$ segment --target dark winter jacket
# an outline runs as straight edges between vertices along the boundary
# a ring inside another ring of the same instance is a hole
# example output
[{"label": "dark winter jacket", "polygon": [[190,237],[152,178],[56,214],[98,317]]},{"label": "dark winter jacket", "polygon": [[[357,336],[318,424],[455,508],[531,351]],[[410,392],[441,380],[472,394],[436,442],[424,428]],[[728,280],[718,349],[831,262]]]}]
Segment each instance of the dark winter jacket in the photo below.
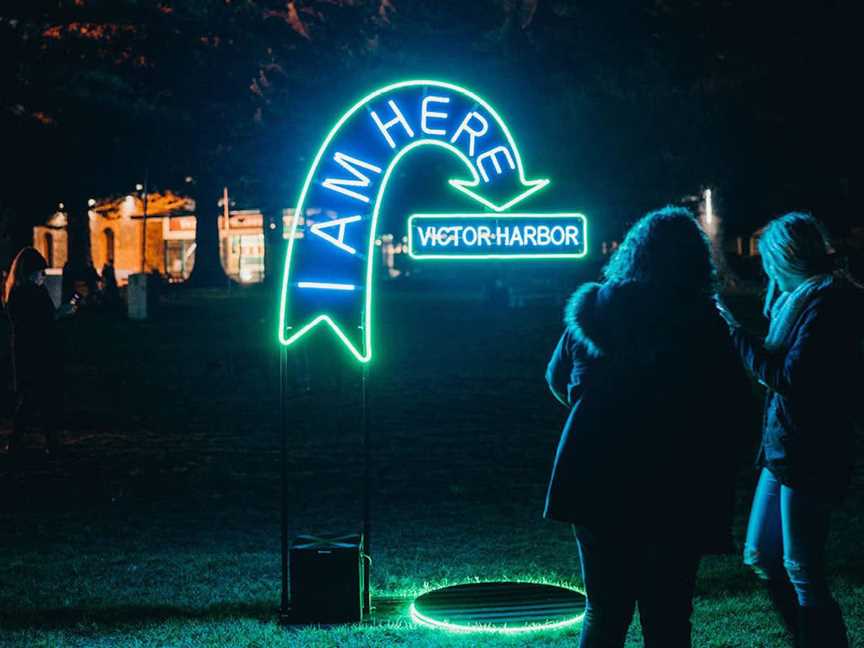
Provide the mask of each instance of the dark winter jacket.
[{"label": "dark winter jacket", "polygon": [[46,287],[33,284],[25,284],[13,288],[6,306],[11,325],[11,341],[15,389],[19,392],[42,387],[49,390],[52,382],[57,376],[57,367],[60,363],[60,346],[56,330],[54,306]]},{"label": "dark winter jacket", "polygon": [[758,463],[768,468],[783,484],[832,499],[841,498],[849,484],[853,463],[854,419],[860,419],[861,397],[864,384],[861,343],[864,332],[864,291],[845,278],[829,275],[817,286],[808,302],[801,308],[796,321],[789,329],[781,350],[772,353],[765,349],[762,341],[739,327],[733,333],[734,342],[745,364],[759,381],[768,388],[763,419],[763,437]]},{"label": "dark winter jacket", "polygon": [[566,329],[551,358],[546,375],[549,386],[571,409],[558,446],[548,490],[545,517],[584,526],[655,537],[673,536],[678,540],[691,541],[697,549],[707,552],[731,549],[731,517],[736,463],[744,445],[748,405],[752,400],[749,382],[735,354],[727,328],[712,299],[664,293],[663,289],[638,282],[587,284],[573,295],[566,309]]}]

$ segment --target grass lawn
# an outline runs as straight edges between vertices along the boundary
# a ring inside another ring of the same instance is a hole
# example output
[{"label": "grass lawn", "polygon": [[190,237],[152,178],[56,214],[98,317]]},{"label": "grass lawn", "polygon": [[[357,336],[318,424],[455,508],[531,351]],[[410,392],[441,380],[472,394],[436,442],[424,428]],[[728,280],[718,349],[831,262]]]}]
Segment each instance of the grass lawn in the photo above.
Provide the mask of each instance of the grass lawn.
[{"label": "grass lawn", "polygon": [[[376,357],[370,373],[370,409],[375,461],[372,546],[375,617],[363,626],[284,628],[276,624],[280,569],[280,464],[278,416],[278,359],[272,308],[258,287],[225,293],[180,292],[168,296],[162,313],[153,322],[137,323],[106,315],[84,313],[64,324],[67,431],[63,456],[48,461],[34,446],[14,466],[0,453],[0,646],[33,646],[522,646],[527,636],[456,635],[414,626],[406,616],[412,596],[432,586],[471,580],[524,579],[580,584],[575,546],[569,528],[541,520],[546,478],[565,412],[548,395],[542,378],[546,360],[560,333],[560,307],[540,304],[517,310],[494,310],[465,294],[387,289],[380,292]],[[358,373],[331,335],[322,333],[309,340],[314,396],[291,400],[291,532],[360,531],[362,458],[358,410]],[[707,558],[702,565],[695,604],[696,647],[781,647],[786,642],[754,578],[734,556]],[[864,643],[864,562],[858,548],[864,532],[860,470],[855,491],[836,517],[830,548],[832,578],[855,644]],[[531,645],[574,646],[580,631],[575,628],[530,636]],[[740,542],[754,475],[743,468],[736,533]],[[732,307],[752,319],[755,303],[741,298]],[[638,624],[633,624],[627,646],[641,646]],[[718,394],[718,407],[735,407]],[[8,418],[3,419],[0,434],[9,434]]]}]

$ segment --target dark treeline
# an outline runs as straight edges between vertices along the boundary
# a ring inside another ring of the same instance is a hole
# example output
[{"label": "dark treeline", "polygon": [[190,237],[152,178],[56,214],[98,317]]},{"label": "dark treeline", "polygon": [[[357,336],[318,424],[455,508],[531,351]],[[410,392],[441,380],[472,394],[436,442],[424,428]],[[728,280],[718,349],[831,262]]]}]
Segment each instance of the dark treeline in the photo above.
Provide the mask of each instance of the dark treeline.
[{"label": "dark treeline", "polygon": [[229,184],[238,202],[259,207],[272,220],[280,207],[291,206],[316,146],[338,114],[354,99],[381,84],[410,77],[438,77],[471,87],[502,108],[525,151],[528,168],[554,178],[554,203],[590,213],[600,236],[617,237],[636,214],[707,186],[717,187],[727,232],[747,233],[784,209],[809,209],[835,229],[846,230],[853,220],[849,181],[851,170],[851,2],[805,3],[675,0],[634,3],[597,3],[556,0],[215,0],[19,0],[0,7],[2,91],[0,121],[8,158],[0,187],[1,224],[13,246],[29,242],[32,228],[64,202],[70,221],[72,264],[83,265],[87,258],[86,214],[88,198],[127,193],[146,180],[150,189],[176,188],[197,198],[199,243],[193,280],[203,285],[221,280],[216,223],[221,187]]}]

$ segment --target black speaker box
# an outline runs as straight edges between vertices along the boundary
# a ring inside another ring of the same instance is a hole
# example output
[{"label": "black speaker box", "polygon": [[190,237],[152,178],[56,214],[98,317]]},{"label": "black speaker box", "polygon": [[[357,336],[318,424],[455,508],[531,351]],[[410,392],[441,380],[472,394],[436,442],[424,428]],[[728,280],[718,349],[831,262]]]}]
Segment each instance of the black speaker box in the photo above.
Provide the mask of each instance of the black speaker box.
[{"label": "black speaker box", "polygon": [[291,615],[297,623],[346,623],[362,621],[364,609],[364,583],[369,574],[364,564],[363,534],[297,535],[292,542],[289,555]]}]

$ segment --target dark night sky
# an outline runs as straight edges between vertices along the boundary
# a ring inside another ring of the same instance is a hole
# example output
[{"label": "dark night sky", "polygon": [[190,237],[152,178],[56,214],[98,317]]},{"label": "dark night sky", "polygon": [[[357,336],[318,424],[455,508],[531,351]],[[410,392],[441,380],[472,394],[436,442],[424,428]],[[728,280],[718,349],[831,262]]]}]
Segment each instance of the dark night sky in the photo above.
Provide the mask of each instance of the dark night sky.
[{"label": "dark night sky", "polygon": [[282,2],[154,2],[57,1],[5,3],[0,12],[3,88],[0,125],[12,162],[0,184],[4,226],[19,240],[61,200],[127,192],[148,169],[154,186],[177,187],[186,174],[233,186],[240,201],[257,206],[277,195],[292,203],[309,159],[334,118],[360,95],[381,84],[414,76],[435,76],[473,88],[506,114],[524,150],[527,166],[555,180],[553,203],[586,211],[613,236],[642,212],[712,185],[729,232],[748,233],[771,217],[790,209],[810,210],[840,232],[860,220],[851,203],[852,45],[852,3],[812,3],[672,0],[636,3],[600,3],[541,0],[455,1],[385,0],[296,2],[294,13]]}]

